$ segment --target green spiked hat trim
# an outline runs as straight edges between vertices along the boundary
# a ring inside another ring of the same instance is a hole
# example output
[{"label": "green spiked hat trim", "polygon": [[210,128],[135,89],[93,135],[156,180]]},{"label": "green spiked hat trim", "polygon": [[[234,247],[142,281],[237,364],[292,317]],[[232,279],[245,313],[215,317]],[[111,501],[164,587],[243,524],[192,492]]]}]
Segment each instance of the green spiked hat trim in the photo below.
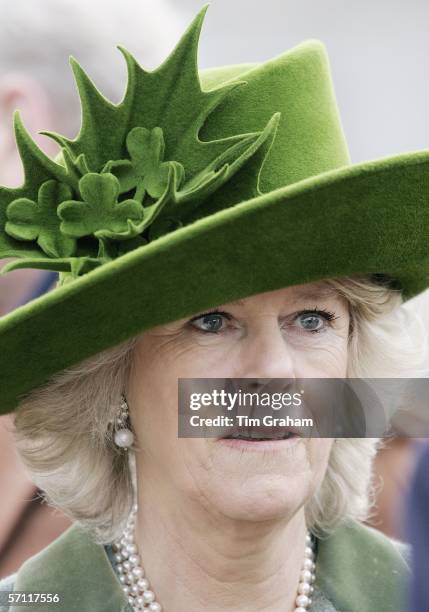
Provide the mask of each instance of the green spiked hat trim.
[{"label": "green spiked hat trim", "polygon": [[[129,52],[119,46],[128,67],[128,84],[123,101],[116,106],[102,96],[75,60],[72,64],[81,100],[83,122],[79,136],[74,141],[53,132],[42,132],[56,141],[61,147],[60,164],[47,157],[26,132],[18,113],[14,116],[16,137],[25,172],[25,184],[19,189],[2,189],[0,193],[0,256],[21,258],[4,266],[2,273],[26,267],[60,271],[60,285],[70,281],[185,224],[196,208],[201,209],[206,201],[227,184],[258,152],[267,151],[275,136],[280,114],[275,114],[261,131],[205,142],[199,140],[199,131],[209,115],[238,83],[208,92],[202,91],[197,66],[197,44],[205,10],[199,15],[170,58],[156,71],[148,72],[141,68]],[[254,190],[258,189],[258,171],[254,175]]]}]

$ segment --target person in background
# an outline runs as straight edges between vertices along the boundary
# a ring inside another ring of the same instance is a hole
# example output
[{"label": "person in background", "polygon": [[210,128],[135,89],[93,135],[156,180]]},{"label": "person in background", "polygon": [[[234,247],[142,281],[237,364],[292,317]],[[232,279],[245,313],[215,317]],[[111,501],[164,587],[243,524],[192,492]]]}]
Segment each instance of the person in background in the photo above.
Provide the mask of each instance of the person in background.
[{"label": "person in background", "polygon": [[414,439],[403,436],[398,436],[384,442],[382,446],[378,451],[374,463],[374,475],[375,503],[368,524],[393,538],[406,541],[407,537],[403,526],[404,510],[404,501],[409,484],[416,466],[418,451],[418,445]]},{"label": "person in background", "polygon": [[[120,3],[109,0],[60,0],[13,0],[0,0],[0,183],[12,187],[21,184],[24,178],[10,118],[14,109],[19,108],[25,127],[48,154],[55,154],[58,148],[52,139],[36,134],[40,129],[51,130],[73,137],[78,133],[79,101],[70,68],[68,78],[64,78],[64,64],[74,55],[104,94],[115,102],[120,102],[126,83],[126,72],[121,54],[114,48],[119,42],[132,51],[145,69],[153,69],[166,57],[183,29],[184,22],[181,16],[167,0],[124,0]],[[55,539],[70,523],[67,517],[43,504],[15,455],[11,434],[12,422],[8,417],[1,417],[0,423],[0,577],[10,574],[26,559]],[[0,316],[51,288],[58,275],[46,271],[25,269],[0,277]],[[1,268],[7,260],[0,260]]]},{"label": "person in background", "polygon": [[413,553],[412,562],[413,569],[411,586],[409,596],[410,612],[421,612],[429,608],[429,584],[427,579],[428,575],[429,557],[429,447],[427,441],[421,447],[417,466],[407,498],[407,511],[406,528],[408,537],[412,546]]},{"label": "person in background", "polygon": [[[384,442],[383,446],[379,449],[374,462],[374,482],[376,493],[375,503],[371,517],[368,521],[369,524],[391,537],[402,540],[408,539],[404,523],[405,509],[408,490],[415,471],[421,448],[421,439],[413,436],[419,435],[424,436],[429,428],[426,420],[420,423],[412,436],[408,437],[398,422],[397,436]],[[410,301],[406,308],[415,313],[422,322],[425,328],[429,330],[429,291],[424,292]],[[425,376],[429,376],[429,346],[426,355],[427,372]]]}]

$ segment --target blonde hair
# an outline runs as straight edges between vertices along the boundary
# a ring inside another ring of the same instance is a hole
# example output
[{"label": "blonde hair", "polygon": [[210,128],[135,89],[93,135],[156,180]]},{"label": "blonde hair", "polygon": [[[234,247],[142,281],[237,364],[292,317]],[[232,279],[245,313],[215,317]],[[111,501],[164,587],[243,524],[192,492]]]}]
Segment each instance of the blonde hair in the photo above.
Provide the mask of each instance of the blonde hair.
[{"label": "blonde hair", "polygon": [[[121,533],[132,504],[135,485],[135,467],[132,453],[127,454],[116,447],[112,439],[111,423],[114,418],[129,374],[137,336],[115,347],[94,356],[56,375],[44,386],[33,391],[21,402],[16,414],[16,434],[18,450],[36,485],[43,491],[47,502],[59,508],[93,532],[98,543],[109,543]],[[367,277],[323,280],[347,300],[350,314],[349,355],[348,377],[372,377],[419,376],[426,350],[426,341],[423,323],[403,306],[400,292],[391,288],[388,283],[375,282]],[[333,443],[325,476],[318,490],[305,508],[307,524],[314,533],[322,537],[346,519],[365,520],[373,504],[372,463],[380,442],[376,439],[344,438]]]}]

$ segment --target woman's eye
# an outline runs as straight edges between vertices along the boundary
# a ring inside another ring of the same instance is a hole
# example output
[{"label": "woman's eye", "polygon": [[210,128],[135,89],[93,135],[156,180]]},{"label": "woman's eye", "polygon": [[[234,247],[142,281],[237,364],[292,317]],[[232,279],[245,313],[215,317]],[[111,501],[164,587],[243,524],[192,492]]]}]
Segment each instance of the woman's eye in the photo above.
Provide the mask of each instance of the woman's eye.
[{"label": "woman's eye", "polygon": [[225,316],[220,313],[211,313],[203,315],[191,320],[191,324],[198,329],[204,332],[213,333],[219,332],[222,328],[224,322]]},{"label": "woman's eye", "polygon": [[[328,323],[336,318],[334,313],[322,310],[302,311],[293,319],[304,332],[315,333],[321,332],[325,328]],[[218,333],[224,330],[226,321],[232,318],[227,312],[218,311],[214,312],[208,312],[195,317],[188,322],[193,327],[204,333]]]},{"label": "woman's eye", "polygon": [[298,316],[297,319],[299,326],[302,327],[305,331],[316,332],[320,331],[324,326],[326,322],[325,318],[321,314],[315,313],[306,313]]}]

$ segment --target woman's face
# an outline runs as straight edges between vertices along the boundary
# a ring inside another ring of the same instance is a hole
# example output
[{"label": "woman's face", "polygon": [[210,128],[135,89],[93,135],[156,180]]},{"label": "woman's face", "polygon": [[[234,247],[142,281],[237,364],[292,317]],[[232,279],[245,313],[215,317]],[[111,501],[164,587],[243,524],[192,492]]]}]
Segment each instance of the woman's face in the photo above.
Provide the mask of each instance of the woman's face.
[{"label": "woman's face", "polygon": [[254,451],[235,448],[214,438],[178,438],[178,378],[338,378],[346,376],[349,323],[348,303],[325,283],[313,283],[267,292],[222,305],[207,314],[202,313],[154,328],[142,334],[137,344],[127,392],[132,423],[140,451],[136,454],[138,475],[159,489],[159,495],[169,495],[198,503],[210,512],[234,519],[265,520],[292,516],[309,500],[324,477],[333,439],[301,438],[272,443],[269,450]]}]

